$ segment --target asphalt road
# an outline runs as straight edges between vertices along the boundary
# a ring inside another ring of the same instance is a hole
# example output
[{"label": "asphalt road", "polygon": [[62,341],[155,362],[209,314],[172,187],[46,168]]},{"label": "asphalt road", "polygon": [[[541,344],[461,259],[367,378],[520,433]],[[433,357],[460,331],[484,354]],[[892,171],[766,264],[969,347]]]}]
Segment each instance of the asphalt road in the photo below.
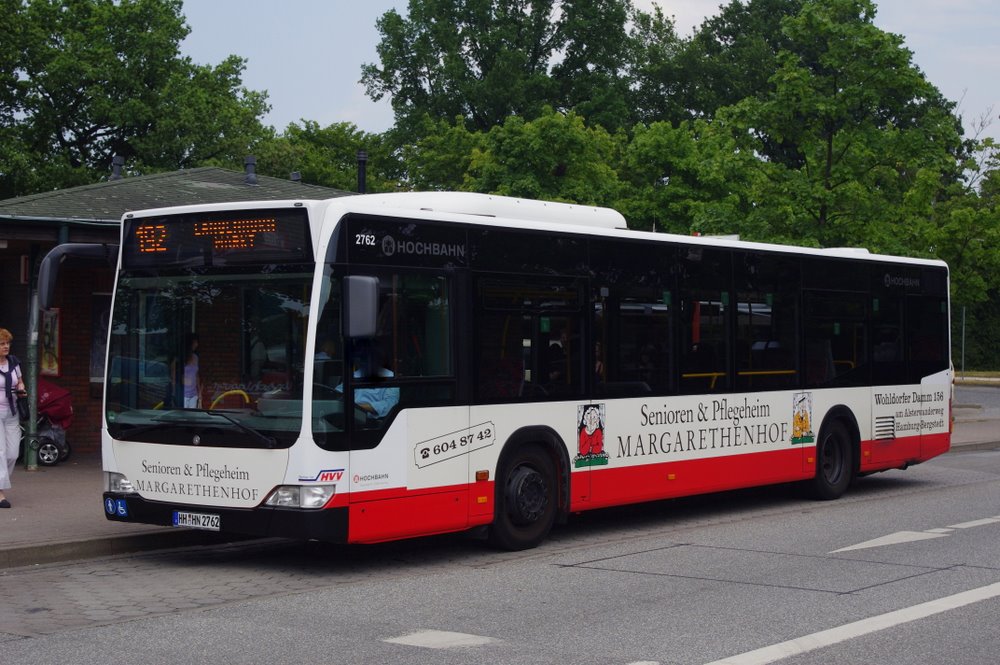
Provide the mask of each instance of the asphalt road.
[{"label": "asphalt road", "polygon": [[1000,451],[953,453],[903,472],[889,472],[864,479],[842,500],[824,503],[802,499],[786,486],[586,513],[559,527],[541,548],[521,553],[497,552],[468,537],[438,537],[370,547],[340,547],[271,541],[154,553],[1,571],[0,587],[0,663],[239,663],[556,663],[591,664],[684,663],[877,663],[887,665],[947,662],[951,665],[994,663],[1000,647],[996,623],[1000,601]]},{"label": "asphalt road", "polygon": [[954,401],[956,405],[969,405],[978,408],[979,415],[988,418],[1000,418],[1000,385],[994,386],[956,385],[955,390],[955,397]]}]

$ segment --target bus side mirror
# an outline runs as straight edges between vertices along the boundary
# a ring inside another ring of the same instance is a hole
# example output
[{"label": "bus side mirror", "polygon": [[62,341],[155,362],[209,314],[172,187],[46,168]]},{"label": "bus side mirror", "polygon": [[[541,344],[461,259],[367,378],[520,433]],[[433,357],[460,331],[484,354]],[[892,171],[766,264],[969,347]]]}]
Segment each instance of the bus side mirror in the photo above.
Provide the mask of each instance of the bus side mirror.
[{"label": "bus side mirror", "polygon": [[378,277],[352,275],[345,278],[345,335],[349,338],[368,338],[376,336],[379,286]]},{"label": "bus side mirror", "polygon": [[39,297],[39,308],[45,310],[53,306],[56,287],[62,262],[68,258],[77,258],[89,261],[103,262],[113,269],[117,260],[118,246],[114,245],[87,243],[65,243],[56,246],[43,258],[40,265],[37,286]]}]

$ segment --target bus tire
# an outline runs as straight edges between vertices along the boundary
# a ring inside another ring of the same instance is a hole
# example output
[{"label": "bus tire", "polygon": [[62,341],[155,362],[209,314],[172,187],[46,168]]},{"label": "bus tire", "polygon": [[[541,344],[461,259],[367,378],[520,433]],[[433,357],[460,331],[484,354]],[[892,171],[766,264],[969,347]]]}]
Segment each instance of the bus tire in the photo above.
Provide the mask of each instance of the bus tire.
[{"label": "bus tire", "polygon": [[832,420],[822,426],[816,448],[816,473],[809,486],[811,496],[818,500],[833,500],[842,496],[854,478],[854,442],[846,425],[840,420]]},{"label": "bus tire", "polygon": [[503,458],[498,468],[494,521],[489,530],[489,542],[496,547],[513,551],[533,548],[542,542],[554,525],[558,504],[558,485],[555,465],[550,455],[538,444],[531,444],[518,447]]}]

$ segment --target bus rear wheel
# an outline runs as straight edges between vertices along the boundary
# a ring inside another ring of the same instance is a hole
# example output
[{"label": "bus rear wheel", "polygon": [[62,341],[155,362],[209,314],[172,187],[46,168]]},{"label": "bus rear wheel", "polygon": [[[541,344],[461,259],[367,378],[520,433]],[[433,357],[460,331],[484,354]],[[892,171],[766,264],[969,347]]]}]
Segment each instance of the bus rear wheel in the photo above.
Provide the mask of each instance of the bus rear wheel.
[{"label": "bus rear wheel", "polygon": [[852,438],[847,428],[841,421],[836,420],[826,424],[821,430],[816,449],[816,474],[810,484],[810,494],[815,498],[821,500],[833,500],[842,496],[852,481],[854,474],[854,448]]},{"label": "bus rear wheel", "polygon": [[557,486],[555,466],[550,456],[539,445],[530,445],[519,448],[502,460],[497,475],[496,508],[494,522],[489,530],[489,540],[494,546],[509,550],[521,550],[535,547],[547,536],[555,520],[557,507]]}]

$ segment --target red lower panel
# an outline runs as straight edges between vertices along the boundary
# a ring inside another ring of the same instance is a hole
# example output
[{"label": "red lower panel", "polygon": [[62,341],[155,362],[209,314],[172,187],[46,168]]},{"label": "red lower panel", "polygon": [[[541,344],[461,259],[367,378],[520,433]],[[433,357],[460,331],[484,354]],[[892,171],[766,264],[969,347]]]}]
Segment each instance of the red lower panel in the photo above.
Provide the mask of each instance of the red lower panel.
[{"label": "red lower panel", "polygon": [[595,470],[590,472],[591,495],[586,502],[574,501],[570,507],[574,511],[741,488],[752,486],[800,480],[813,475],[804,471],[803,457],[813,454],[814,448],[797,447],[782,451],[663,463],[650,465]]},{"label": "red lower panel", "polygon": [[951,434],[948,432],[934,435],[926,435],[922,436],[921,445],[921,462],[945,453],[950,450],[950,444]]},{"label": "red lower panel", "polygon": [[388,499],[352,503],[349,508],[348,537],[349,542],[368,543],[461,530],[469,527],[468,488],[458,490],[406,496]]},{"label": "red lower panel", "polygon": [[898,468],[926,461],[945,453],[950,449],[950,433],[945,433],[906,437],[887,440],[862,441],[862,457],[860,467],[861,472],[870,472]]},{"label": "red lower panel", "polygon": [[902,460],[917,460],[920,456],[920,436],[912,436],[886,440],[874,440],[870,442],[871,462],[873,466],[886,465],[892,465]]},{"label": "red lower panel", "polygon": [[[603,468],[570,474],[575,487],[590,487],[590,492],[571,491],[571,512],[807,479],[813,476],[815,468],[815,447],[793,447],[782,451],[613,468]],[[478,483],[411,492],[402,487],[337,496],[328,507],[339,507],[349,503],[349,542],[368,543],[457,531],[491,522],[494,508],[494,482]],[[862,441],[861,471],[873,471],[894,468],[927,460],[948,451],[951,435],[945,433],[883,441]]]}]

